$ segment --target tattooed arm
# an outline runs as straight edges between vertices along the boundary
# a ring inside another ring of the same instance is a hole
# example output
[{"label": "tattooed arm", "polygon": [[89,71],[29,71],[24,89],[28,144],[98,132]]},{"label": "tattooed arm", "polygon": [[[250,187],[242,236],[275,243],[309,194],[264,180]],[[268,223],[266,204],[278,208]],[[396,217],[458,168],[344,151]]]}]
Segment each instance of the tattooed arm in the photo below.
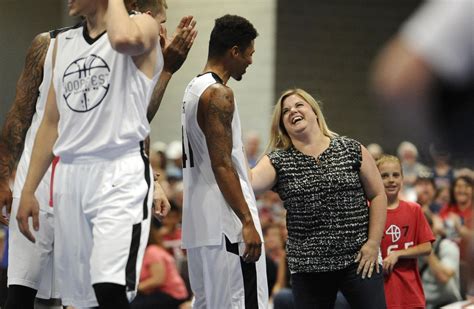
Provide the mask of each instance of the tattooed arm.
[{"label": "tattooed arm", "polygon": [[17,83],[16,90],[16,95],[11,108],[7,115],[2,131],[0,141],[0,207],[11,205],[11,193],[8,184],[14,170],[23,150],[23,146],[26,133],[31,124],[32,118],[35,112],[36,103],[38,96],[38,90],[43,78],[43,67],[46,54],[49,46],[50,38],[49,33],[42,33],[35,37],[27,53],[24,68]]},{"label": "tattooed arm", "polygon": [[233,93],[231,89],[221,84],[214,84],[207,89],[201,96],[198,109],[198,122],[205,136],[213,171],[218,185],[226,201],[240,219],[243,226],[242,233],[245,244],[245,251],[243,257],[247,262],[254,262],[259,259],[261,252],[261,246],[262,242],[254,224],[250,211],[243,194],[238,175],[233,165],[231,156],[233,143],[232,130],[232,120],[235,107]]}]

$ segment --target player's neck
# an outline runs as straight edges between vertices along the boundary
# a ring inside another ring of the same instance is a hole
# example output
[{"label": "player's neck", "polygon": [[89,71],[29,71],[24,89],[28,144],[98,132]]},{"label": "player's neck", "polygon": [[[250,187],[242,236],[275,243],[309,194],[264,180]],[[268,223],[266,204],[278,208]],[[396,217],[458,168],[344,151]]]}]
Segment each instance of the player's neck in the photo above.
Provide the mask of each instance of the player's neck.
[{"label": "player's neck", "polygon": [[218,75],[221,79],[224,85],[226,84],[230,77],[230,73],[229,71],[225,69],[224,65],[221,63],[210,60],[209,59],[203,71],[204,72],[212,72]]},{"label": "player's neck", "polygon": [[394,196],[396,197],[387,197],[387,209],[393,210],[399,207],[400,200],[399,200],[398,196]]},{"label": "player's neck", "polygon": [[101,34],[105,31],[106,31],[107,20],[106,16],[106,8],[104,8],[100,6],[98,6],[95,12],[90,14],[90,15],[85,16],[88,33],[91,38],[95,38]]}]

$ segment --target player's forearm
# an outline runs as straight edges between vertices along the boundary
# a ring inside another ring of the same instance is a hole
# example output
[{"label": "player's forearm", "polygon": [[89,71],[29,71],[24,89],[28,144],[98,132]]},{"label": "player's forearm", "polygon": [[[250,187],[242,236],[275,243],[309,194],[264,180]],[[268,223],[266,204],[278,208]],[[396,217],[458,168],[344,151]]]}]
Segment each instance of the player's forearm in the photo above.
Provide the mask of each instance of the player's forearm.
[{"label": "player's forearm", "polygon": [[243,224],[254,223],[247,203],[243,195],[243,194],[238,175],[233,166],[229,163],[230,164],[214,165],[212,167],[219,188],[223,195],[225,200],[235,213]]},{"label": "player's forearm", "polygon": [[370,202],[369,213],[369,231],[368,240],[373,242],[378,245],[379,245],[383,236],[384,232],[385,225],[387,213],[386,207],[387,205],[387,201],[385,193],[381,194],[377,194]]},{"label": "player's forearm", "polygon": [[57,129],[57,125],[43,121],[38,130],[35,140],[28,172],[24,187],[23,192],[31,194],[35,192],[40,182],[51,163],[54,157],[52,150],[55,142],[58,136]]},{"label": "player's forearm", "polygon": [[409,259],[416,258],[421,256],[425,256],[430,254],[432,249],[431,242],[426,242],[421,244],[402,250],[400,250],[396,251],[399,257],[400,258],[405,259]]},{"label": "player's forearm", "polygon": [[153,91],[151,99],[148,107],[147,114],[147,118],[149,122],[151,122],[155,116],[161,104],[164,93],[169,82],[172,76],[172,74],[168,72],[163,71],[160,75],[159,79]]}]

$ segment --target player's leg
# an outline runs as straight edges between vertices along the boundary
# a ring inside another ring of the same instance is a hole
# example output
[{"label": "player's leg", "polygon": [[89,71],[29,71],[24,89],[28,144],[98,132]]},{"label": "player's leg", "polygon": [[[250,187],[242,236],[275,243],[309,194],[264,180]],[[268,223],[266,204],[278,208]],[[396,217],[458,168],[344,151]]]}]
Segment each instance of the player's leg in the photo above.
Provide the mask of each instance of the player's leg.
[{"label": "player's leg", "polygon": [[87,219],[82,210],[82,202],[88,198],[82,189],[85,183],[90,182],[94,182],[87,173],[84,166],[75,166],[69,163],[62,161],[57,167],[55,175],[54,204],[54,256],[55,274],[60,285],[58,287],[64,305],[73,306],[76,308],[88,308],[97,306],[97,301],[91,284],[90,273],[90,253],[92,249],[92,229]]},{"label": "player's leg", "polygon": [[207,308],[250,308],[263,309],[267,307],[268,299],[268,292],[264,259],[256,263],[245,263],[241,257],[244,248],[243,243],[237,243],[233,244],[223,235],[222,245],[218,246],[207,246],[202,248],[201,254],[204,289]]},{"label": "player's leg", "polygon": [[[151,180],[151,169],[147,160],[138,154],[116,160],[96,168],[97,173],[111,177],[97,175],[93,177],[102,178],[100,183],[88,187],[89,193],[85,191],[86,195],[97,195],[85,211],[92,226],[94,243],[91,254],[91,282],[94,288],[98,302],[101,308],[129,308],[127,295],[131,300],[136,294],[142,261],[148,238],[150,225],[151,207],[153,192]],[[115,296],[110,298],[110,293]]]},{"label": "player's leg", "polygon": [[[4,308],[33,308],[35,298],[39,284],[40,270],[39,254],[34,243],[30,242],[19,230],[18,224],[15,218],[19,207],[19,198],[13,198],[11,217],[9,228],[9,253],[8,282],[9,290],[6,303]],[[31,225],[30,230],[36,235]]]},{"label": "player's leg", "polygon": [[188,267],[189,278],[192,291],[194,295],[193,304],[193,308],[198,309],[203,308],[207,308],[206,302],[206,298],[204,282],[203,263],[202,259],[203,257],[201,253],[202,247],[193,248],[187,249]]}]

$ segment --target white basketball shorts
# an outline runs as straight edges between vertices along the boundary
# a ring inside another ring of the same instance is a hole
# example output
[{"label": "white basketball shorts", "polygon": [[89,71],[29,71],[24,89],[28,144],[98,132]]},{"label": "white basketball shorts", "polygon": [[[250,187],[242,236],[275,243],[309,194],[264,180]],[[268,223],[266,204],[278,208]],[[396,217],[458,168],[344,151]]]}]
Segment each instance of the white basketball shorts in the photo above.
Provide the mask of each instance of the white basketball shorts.
[{"label": "white basketball shorts", "polygon": [[[9,227],[9,246],[8,257],[9,261],[8,272],[8,285],[19,285],[29,287],[37,290],[37,297],[43,299],[60,298],[54,279],[53,263],[54,223],[54,215],[40,208],[39,215],[40,230],[35,232],[30,218],[30,229],[35,237],[36,243],[31,242],[20,232],[16,218],[19,205],[19,198],[14,197],[13,201]],[[49,192],[37,191],[36,196],[43,194],[49,196]]]},{"label": "white basketball shorts", "polygon": [[153,192],[151,168],[146,157],[138,151],[113,160],[82,163],[61,161],[56,170],[54,200],[55,224],[55,263],[63,304],[78,307],[89,307],[98,306],[92,285],[98,283],[113,283],[125,286],[131,300],[135,295],[145,248],[148,238]]},{"label": "white basketball shorts", "polygon": [[229,308],[236,309],[267,309],[268,305],[268,290],[264,249],[262,244],[262,255],[256,263],[245,263],[241,257],[244,250],[244,243],[231,243],[224,234],[221,245],[217,246],[206,246],[187,249],[188,259],[188,267],[191,286],[195,296],[192,308],[207,309]]}]

